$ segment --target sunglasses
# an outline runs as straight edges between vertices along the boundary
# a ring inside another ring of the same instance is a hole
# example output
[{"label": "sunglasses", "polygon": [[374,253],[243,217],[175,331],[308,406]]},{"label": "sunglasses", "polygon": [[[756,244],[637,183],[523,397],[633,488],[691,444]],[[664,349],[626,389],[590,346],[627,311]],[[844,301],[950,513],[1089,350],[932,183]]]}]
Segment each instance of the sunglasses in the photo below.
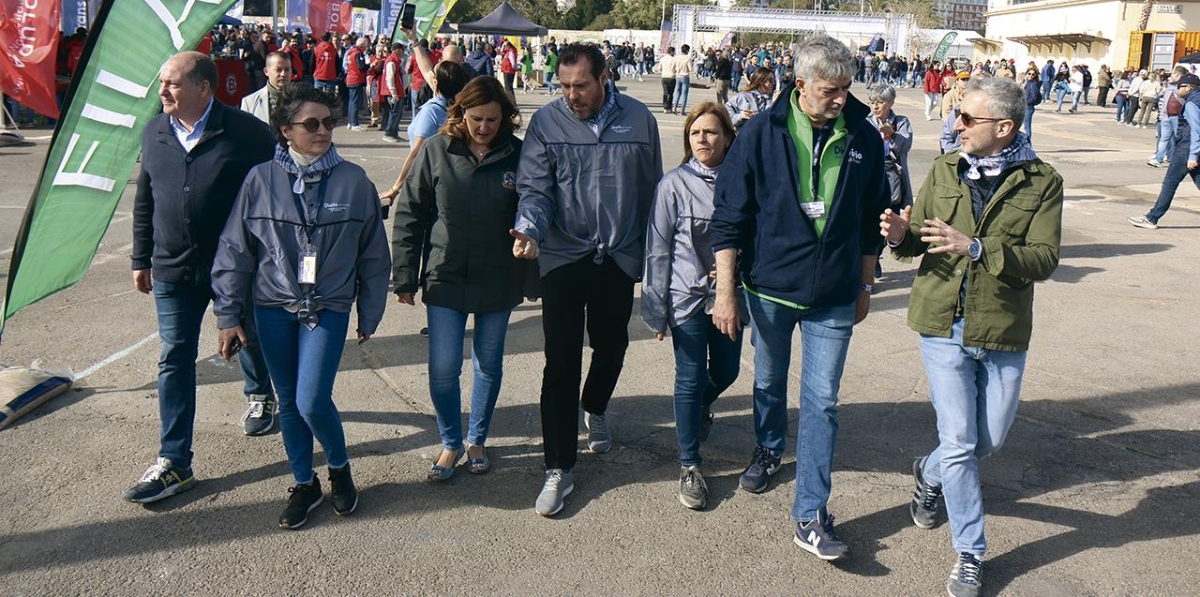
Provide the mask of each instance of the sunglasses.
[{"label": "sunglasses", "polygon": [[998,118],[976,117],[964,112],[960,112],[959,117],[963,122],[966,127],[971,127],[980,122],[996,122],[1008,119]]},{"label": "sunglasses", "polygon": [[316,133],[322,125],[326,130],[333,131],[336,127],[337,119],[331,116],[323,119],[309,118],[301,122],[290,122],[289,125],[302,126],[309,133]]}]

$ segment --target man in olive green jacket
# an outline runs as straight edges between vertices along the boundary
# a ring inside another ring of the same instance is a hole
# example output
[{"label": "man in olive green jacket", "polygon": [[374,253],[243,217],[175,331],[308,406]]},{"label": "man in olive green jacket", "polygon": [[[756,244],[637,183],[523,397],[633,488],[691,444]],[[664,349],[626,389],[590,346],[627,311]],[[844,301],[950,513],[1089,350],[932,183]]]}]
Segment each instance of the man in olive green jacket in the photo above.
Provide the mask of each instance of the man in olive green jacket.
[{"label": "man in olive green jacket", "polygon": [[931,454],[914,462],[915,490],[909,511],[916,526],[931,529],[937,522],[937,499],[944,494],[957,560],[949,577],[948,590],[953,596],[976,596],[981,588],[981,560],[986,550],[978,462],[998,450],[1015,418],[1031,330],[1034,282],[1049,278],[1059,262],[1063,193],[1061,176],[1035,155],[1026,136],[1018,131],[1026,109],[1022,88],[1009,78],[978,78],[969,83],[954,126],[962,142],[961,150],[937,158],[913,207],[897,215],[889,210],[881,217],[881,231],[898,257],[923,256],[911,294],[908,325],[921,334],[921,346],[938,423],[939,445]]}]

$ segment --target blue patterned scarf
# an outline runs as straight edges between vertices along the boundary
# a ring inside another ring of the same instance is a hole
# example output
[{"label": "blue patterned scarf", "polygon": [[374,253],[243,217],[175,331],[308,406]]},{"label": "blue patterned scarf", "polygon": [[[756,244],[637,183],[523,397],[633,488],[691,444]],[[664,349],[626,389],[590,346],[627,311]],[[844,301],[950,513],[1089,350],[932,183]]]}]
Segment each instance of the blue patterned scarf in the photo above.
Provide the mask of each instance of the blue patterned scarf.
[{"label": "blue patterned scarf", "polygon": [[1029,138],[1022,132],[1018,132],[1015,140],[997,154],[983,157],[979,157],[965,153],[960,153],[961,157],[968,163],[967,177],[972,180],[980,180],[981,174],[991,177],[997,176],[1010,167],[1037,159],[1037,155],[1032,148]]},{"label": "blue patterned scarf", "polygon": [[303,195],[306,187],[305,179],[327,172],[343,161],[332,144],[327,152],[306,166],[298,164],[287,147],[281,144],[276,147],[274,162],[288,173],[294,175],[296,179],[292,189],[294,193]]}]

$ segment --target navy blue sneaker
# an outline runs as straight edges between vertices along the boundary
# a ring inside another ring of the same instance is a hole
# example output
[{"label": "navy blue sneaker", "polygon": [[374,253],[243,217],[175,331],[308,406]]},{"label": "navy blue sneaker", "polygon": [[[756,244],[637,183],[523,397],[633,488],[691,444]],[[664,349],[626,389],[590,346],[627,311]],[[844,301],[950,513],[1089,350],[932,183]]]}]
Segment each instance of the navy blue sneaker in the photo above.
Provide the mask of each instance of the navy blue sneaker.
[{"label": "navy blue sneaker", "polygon": [[837,535],[834,530],[834,518],[823,510],[819,510],[816,518],[806,522],[797,523],[793,540],[794,544],[826,561],[836,560],[848,553],[849,548]]},{"label": "navy blue sneaker", "polygon": [[948,594],[952,597],[978,597],[982,587],[982,562],[972,554],[963,551],[952,569],[947,584]]},{"label": "navy blue sneaker", "polygon": [[744,490],[754,493],[761,493],[767,489],[770,475],[778,471],[781,465],[781,455],[762,446],[756,446],[751,462],[741,475],[739,481],[739,486]]},{"label": "navy blue sneaker", "polygon": [[191,489],[195,486],[196,481],[191,468],[178,468],[168,459],[159,457],[155,464],[148,468],[137,484],[123,492],[123,498],[128,501],[136,503],[152,503]]}]

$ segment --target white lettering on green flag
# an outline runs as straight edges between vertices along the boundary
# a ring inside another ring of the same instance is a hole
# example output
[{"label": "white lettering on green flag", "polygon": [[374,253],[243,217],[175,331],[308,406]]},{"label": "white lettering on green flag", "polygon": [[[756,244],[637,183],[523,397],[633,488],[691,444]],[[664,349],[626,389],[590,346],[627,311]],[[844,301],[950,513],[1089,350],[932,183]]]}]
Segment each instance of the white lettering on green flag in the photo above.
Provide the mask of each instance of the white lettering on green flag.
[{"label": "white lettering on green flag", "polygon": [[71,90],[14,248],[6,292],[0,305],[0,325],[20,309],[77,282],[86,271],[104,235],[138,157],[143,126],[160,111],[157,78],[159,68],[173,53],[194,48],[201,38],[237,0],[106,0],[100,11],[81,62],[83,66]]},{"label": "white lettering on green flag", "polygon": [[937,47],[932,60],[940,63],[945,57],[957,36],[957,32],[951,31],[945,35]]},{"label": "white lettering on green flag", "polygon": [[[428,39],[441,28],[446,16],[458,0],[409,0],[409,3],[416,5],[414,24],[417,39]],[[398,16],[392,34],[393,42],[407,42],[399,28],[399,18]]]}]

